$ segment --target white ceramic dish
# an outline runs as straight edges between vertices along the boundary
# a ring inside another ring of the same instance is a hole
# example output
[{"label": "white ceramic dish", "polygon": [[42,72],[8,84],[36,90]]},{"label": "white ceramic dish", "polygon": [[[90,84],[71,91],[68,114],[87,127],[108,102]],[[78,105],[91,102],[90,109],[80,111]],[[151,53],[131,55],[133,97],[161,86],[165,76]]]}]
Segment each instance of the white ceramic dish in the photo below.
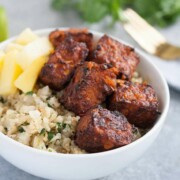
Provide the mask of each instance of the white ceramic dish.
[{"label": "white ceramic dish", "polygon": [[[136,50],[140,57],[141,61],[138,67],[138,70],[143,77],[148,80],[150,84],[154,87],[160,100],[161,108],[162,113],[157,122],[154,126],[149,132],[139,139],[132,143],[126,146],[105,152],[90,154],[83,154],[79,155],[71,154],[62,154],[46,152],[29,147],[19,143],[0,133],[0,155],[9,162],[20,169],[25,171],[36,176],[49,179],[93,179],[103,177],[115,172],[123,168],[135,160],[139,158],[152,143],[156,138],[160,131],[163,125],[168,111],[169,105],[169,92],[168,87],[166,81],[159,70],[143,55],[142,55],[140,50]],[[53,30],[51,29],[46,29],[44,30],[35,31],[37,34],[42,36],[47,35]],[[9,42],[13,41],[14,37],[0,44],[0,49],[3,49]],[[92,31],[95,37],[95,41],[103,35],[103,34]]]}]

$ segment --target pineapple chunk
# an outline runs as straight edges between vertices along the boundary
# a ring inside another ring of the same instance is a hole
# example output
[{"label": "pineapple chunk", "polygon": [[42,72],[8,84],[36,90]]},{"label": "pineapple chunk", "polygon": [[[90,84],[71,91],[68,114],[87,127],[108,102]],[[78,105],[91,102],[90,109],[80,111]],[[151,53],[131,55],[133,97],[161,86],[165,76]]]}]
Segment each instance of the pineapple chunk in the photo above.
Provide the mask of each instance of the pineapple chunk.
[{"label": "pineapple chunk", "polygon": [[14,85],[14,80],[21,74],[22,70],[16,62],[15,58],[17,54],[18,51],[15,51],[15,50],[6,54],[4,58],[4,62],[3,65],[0,80],[0,95],[7,95],[15,93],[17,89]]},{"label": "pineapple chunk", "polygon": [[28,28],[26,29],[19,35],[15,41],[17,43],[21,45],[26,45],[35,40],[39,37],[31,31],[32,30]]},{"label": "pineapple chunk", "polygon": [[5,55],[5,54],[1,49],[0,52],[0,61]]},{"label": "pineapple chunk", "polygon": [[18,53],[17,58],[17,62],[24,71],[34,60],[35,60],[40,57],[48,55],[53,49],[53,48],[47,37],[41,37],[43,38],[38,38],[38,39],[30,43],[23,48],[23,50]]},{"label": "pineapple chunk", "polygon": [[14,50],[21,51],[23,48],[23,46],[15,43],[11,43],[6,47],[5,52],[7,53]]},{"label": "pineapple chunk", "polygon": [[33,62],[17,79],[14,84],[15,84],[16,87],[25,93],[33,90],[35,84],[41,69],[47,60],[47,58],[43,56],[39,58],[34,61]]},{"label": "pineapple chunk", "polygon": [[0,51],[0,75],[1,73],[3,64],[4,56],[5,58],[5,53],[2,51]]}]

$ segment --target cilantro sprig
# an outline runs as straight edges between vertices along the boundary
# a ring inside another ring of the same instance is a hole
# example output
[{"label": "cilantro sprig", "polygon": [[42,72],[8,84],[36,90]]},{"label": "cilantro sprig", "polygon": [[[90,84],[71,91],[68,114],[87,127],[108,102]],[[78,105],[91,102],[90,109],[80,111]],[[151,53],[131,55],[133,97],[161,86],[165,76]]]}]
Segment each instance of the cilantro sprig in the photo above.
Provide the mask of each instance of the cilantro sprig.
[{"label": "cilantro sprig", "polygon": [[161,26],[161,27],[169,25],[176,21],[176,20],[180,15],[180,0],[125,0],[52,0],[52,4],[53,8],[60,11],[69,9],[73,9],[77,11],[79,13],[80,17],[84,19],[86,21],[92,23],[97,22],[101,20],[106,16],[110,16],[114,22],[121,20],[121,13],[122,9],[124,9],[128,7],[132,8],[144,18],[152,24],[155,25]]}]

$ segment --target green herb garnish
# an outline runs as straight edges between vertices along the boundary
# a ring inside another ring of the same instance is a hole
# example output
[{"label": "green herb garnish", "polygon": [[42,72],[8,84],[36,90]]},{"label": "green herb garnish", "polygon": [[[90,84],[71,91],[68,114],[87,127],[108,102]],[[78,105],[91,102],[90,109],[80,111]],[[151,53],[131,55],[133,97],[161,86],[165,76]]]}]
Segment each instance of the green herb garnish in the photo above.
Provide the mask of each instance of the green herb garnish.
[{"label": "green herb garnish", "polygon": [[5,102],[4,98],[1,96],[0,97],[0,102],[4,104]]},{"label": "green herb garnish", "polygon": [[46,100],[50,100],[51,97],[47,97]]},{"label": "green herb garnish", "polygon": [[51,141],[55,135],[53,132],[48,132],[48,140]]},{"label": "green herb garnish", "polygon": [[48,107],[53,108],[49,103],[47,103]]},{"label": "green herb garnish", "polygon": [[49,152],[52,152],[52,149],[48,149]]},{"label": "green herb garnish", "polygon": [[29,92],[24,93],[27,95],[33,95],[33,91],[29,91]]},{"label": "green herb garnish", "polygon": [[59,121],[57,124],[58,128],[57,129],[60,134],[64,128],[65,129],[67,124],[65,123],[59,123]]},{"label": "green herb garnish", "polygon": [[25,132],[24,128],[20,126],[19,125],[18,130],[21,134],[22,133]]},{"label": "green herb garnish", "polygon": [[64,129],[66,128],[67,124],[66,123],[62,123],[64,124],[62,125]]},{"label": "green herb garnish", "polygon": [[29,122],[25,122],[20,126],[28,126],[30,123]]},{"label": "green herb garnish", "polygon": [[151,23],[160,26],[165,26],[169,25],[175,21],[180,15],[180,1],[178,0],[153,0],[155,1],[149,0],[75,0],[77,1],[71,0],[52,0],[52,4],[53,8],[60,11],[69,9],[76,10],[79,14],[81,18],[88,22],[92,23],[97,22],[101,20],[105,17],[108,16],[112,18],[113,22],[117,21],[122,20],[121,14],[122,10],[127,8],[128,7],[132,8],[144,18]]},{"label": "green herb garnish", "polygon": [[59,121],[57,124],[58,128],[59,129],[57,129],[59,133],[61,133],[63,129],[63,123],[59,123]]},{"label": "green herb garnish", "polygon": [[135,10],[144,18],[149,22],[152,24],[157,25],[163,27],[172,24],[180,15],[180,1],[178,0],[154,0],[152,4],[152,1],[150,0],[135,0],[133,4]]},{"label": "green herb garnish", "polygon": [[4,127],[5,132],[9,131],[8,130],[8,128],[6,127]]},{"label": "green herb garnish", "polygon": [[40,133],[40,135],[45,135],[46,131],[45,128],[43,128]]}]

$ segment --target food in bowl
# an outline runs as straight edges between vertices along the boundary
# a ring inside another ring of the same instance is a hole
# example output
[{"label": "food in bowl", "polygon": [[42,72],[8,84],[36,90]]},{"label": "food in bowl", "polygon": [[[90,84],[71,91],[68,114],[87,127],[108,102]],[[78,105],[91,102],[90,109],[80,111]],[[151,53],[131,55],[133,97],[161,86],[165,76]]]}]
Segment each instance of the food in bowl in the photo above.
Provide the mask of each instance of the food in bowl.
[{"label": "food in bowl", "polygon": [[0,91],[1,98],[0,111],[1,114],[0,131],[17,141],[29,146],[51,152],[68,153],[88,153],[105,151],[127,145],[143,135],[156,121],[159,114],[159,104],[157,96],[153,88],[136,72],[136,68],[140,60],[134,49],[117,41],[106,35],[102,36],[97,43],[94,42],[92,33],[85,29],[56,30],[50,33],[49,37],[39,37],[28,29],[23,32],[14,42],[8,45],[2,53],[2,64],[1,68]]},{"label": "food in bowl", "polygon": [[110,149],[112,149],[126,145],[132,142],[133,136],[133,127],[127,120],[125,116],[117,111],[110,111],[105,108],[103,108],[99,106],[99,107],[92,109],[91,109],[83,116],[82,117],[78,124],[77,129],[75,143],[80,147],[87,150],[89,152],[99,152],[104,151]]}]

